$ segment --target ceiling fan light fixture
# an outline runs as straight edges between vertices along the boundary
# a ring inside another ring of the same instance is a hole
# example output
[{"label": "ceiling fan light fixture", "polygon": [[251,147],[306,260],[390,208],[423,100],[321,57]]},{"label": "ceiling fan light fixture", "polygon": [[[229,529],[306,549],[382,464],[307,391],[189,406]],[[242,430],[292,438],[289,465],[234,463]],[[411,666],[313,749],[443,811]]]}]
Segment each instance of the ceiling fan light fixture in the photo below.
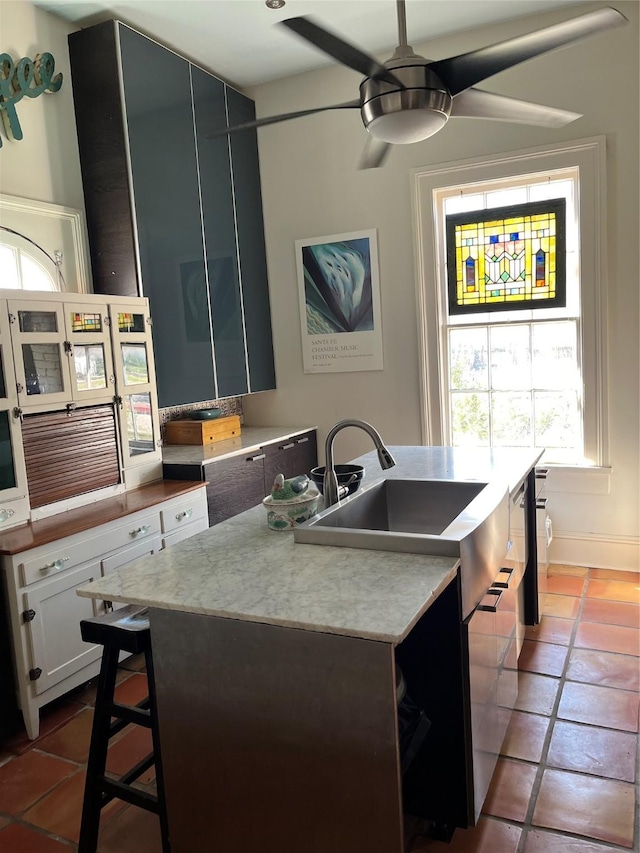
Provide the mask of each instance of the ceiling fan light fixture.
[{"label": "ceiling fan light fixture", "polygon": [[437,112],[426,108],[424,109],[408,110],[379,116],[375,118],[367,125],[367,129],[374,138],[387,142],[397,144],[411,144],[428,138],[443,128],[449,117],[444,113]]}]

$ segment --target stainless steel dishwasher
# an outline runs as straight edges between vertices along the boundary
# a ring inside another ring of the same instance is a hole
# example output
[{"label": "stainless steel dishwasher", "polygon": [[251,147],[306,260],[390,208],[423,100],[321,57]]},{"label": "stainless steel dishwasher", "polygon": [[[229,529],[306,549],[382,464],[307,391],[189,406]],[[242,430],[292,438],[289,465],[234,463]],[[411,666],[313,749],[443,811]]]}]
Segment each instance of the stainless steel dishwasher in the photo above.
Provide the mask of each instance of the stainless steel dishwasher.
[{"label": "stainless steel dishwasher", "polygon": [[518,610],[518,572],[516,568],[505,567],[500,569],[493,582],[469,618],[463,624],[467,631],[468,649],[470,713],[473,760],[473,811],[474,823],[478,821],[517,698],[518,686],[517,616]]}]

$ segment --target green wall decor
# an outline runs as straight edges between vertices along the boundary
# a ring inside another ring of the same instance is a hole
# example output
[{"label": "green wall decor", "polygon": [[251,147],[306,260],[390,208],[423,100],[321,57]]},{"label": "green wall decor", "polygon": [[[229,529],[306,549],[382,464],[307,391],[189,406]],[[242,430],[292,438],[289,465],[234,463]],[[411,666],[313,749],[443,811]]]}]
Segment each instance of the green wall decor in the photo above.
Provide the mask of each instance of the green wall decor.
[{"label": "green wall decor", "polygon": [[[7,137],[11,140],[19,141],[24,137],[16,109],[17,103],[24,97],[34,98],[45,92],[55,93],[62,87],[63,77],[61,73],[55,74],[55,59],[49,52],[38,54],[33,61],[28,57],[23,57],[16,64],[7,52],[0,55],[0,112]],[[0,148],[3,141],[0,137]]]}]

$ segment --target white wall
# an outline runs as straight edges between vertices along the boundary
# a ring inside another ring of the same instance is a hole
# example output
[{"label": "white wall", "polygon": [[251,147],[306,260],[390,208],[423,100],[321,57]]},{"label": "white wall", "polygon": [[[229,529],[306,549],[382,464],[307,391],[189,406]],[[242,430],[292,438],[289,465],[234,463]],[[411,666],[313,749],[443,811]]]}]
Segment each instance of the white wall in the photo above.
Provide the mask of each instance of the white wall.
[{"label": "white wall", "polygon": [[84,206],[74,114],[67,37],[77,27],[35,7],[25,0],[0,0],[0,52],[8,52],[16,63],[23,55],[34,59],[37,53],[50,52],[55,59],[56,71],[63,73],[63,85],[57,93],[44,93],[36,98],[23,98],[16,106],[24,136],[21,141],[7,140],[3,125],[0,131],[3,145],[0,149],[0,192],[6,194],[85,210]]},{"label": "white wall", "polygon": [[[452,121],[432,139],[409,146],[396,146],[382,169],[359,172],[356,167],[365,134],[356,111],[335,111],[260,129],[259,140],[278,390],[244,398],[245,422],[275,425],[281,423],[317,424],[321,442],[332,424],[343,417],[359,417],[374,423],[388,444],[420,444],[418,363],[410,172],[412,168],[603,134],[607,137],[608,224],[608,293],[611,493],[606,495],[556,493],[550,498],[559,559],[593,564],[637,565],[639,459],[638,245],[638,3],[622,2],[615,4],[630,20],[630,25],[513,68],[480,85],[488,90],[583,113],[585,117],[559,131],[472,120]],[[381,283],[384,371],[311,375],[303,374],[294,245],[295,239],[368,229],[377,228]],[[255,98],[259,117],[355,99],[360,78],[356,73],[338,66],[254,87],[248,94]],[[450,56],[566,19],[567,12],[541,15],[416,46],[417,52],[434,59]],[[336,458],[341,462],[369,449],[368,438],[356,430],[346,430],[336,441]],[[603,556],[598,549],[602,539],[608,547]],[[591,4],[574,12],[589,11]]]},{"label": "white wall", "polygon": [[[390,445],[420,443],[420,423],[410,173],[412,168],[605,133],[608,146],[609,273],[608,288],[611,495],[554,494],[552,500],[557,556],[578,562],[632,564],[638,553],[632,538],[638,535],[639,430],[638,275],[638,3],[621,1],[615,5],[630,19],[631,25],[509,70],[482,85],[489,90],[584,113],[586,117],[558,132],[488,122],[454,121],[429,141],[395,148],[383,169],[362,172],[355,169],[365,136],[356,111],[329,113],[263,128],[259,134],[278,390],[243,398],[247,423],[318,425],[321,441],[333,422],[350,415],[374,422]],[[303,374],[294,250],[295,239],[368,229],[378,229],[385,367],[381,372],[311,375]],[[21,0],[0,0],[1,49],[16,58],[49,50],[66,79],[59,93],[24,100],[17,106],[25,138],[19,143],[4,139],[0,154],[0,192],[84,209],[71,90],[67,36],[75,27]],[[249,93],[256,98],[259,116],[355,99],[360,76],[338,66],[259,86]],[[413,47],[432,59],[442,58],[565,19],[568,13],[550,13],[509,25],[487,28]],[[368,450],[368,440],[355,429],[341,433],[335,445],[339,462]],[[619,558],[611,557],[611,543],[617,543]]]}]

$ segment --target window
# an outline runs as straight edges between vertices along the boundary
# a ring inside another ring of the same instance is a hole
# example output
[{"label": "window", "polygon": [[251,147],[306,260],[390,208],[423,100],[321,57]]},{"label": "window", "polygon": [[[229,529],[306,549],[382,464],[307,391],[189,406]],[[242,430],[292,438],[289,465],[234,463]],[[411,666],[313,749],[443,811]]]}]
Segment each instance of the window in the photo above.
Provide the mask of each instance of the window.
[{"label": "window", "polygon": [[16,232],[0,227],[0,280],[2,288],[35,291],[57,291],[62,289],[60,285],[61,275],[57,262],[36,244],[29,245],[30,241]]},{"label": "window", "polygon": [[[496,157],[484,162],[445,165],[437,169],[416,172],[417,241],[419,264],[419,310],[423,349],[422,368],[424,443],[460,446],[533,447],[545,450],[544,462],[565,465],[604,465],[606,458],[604,310],[601,289],[603,266],[600,235],[603,194],[603,140],[587,140],[558,148]],[[565,221],[559,243],[567,265],[558,265],[559,293],[556,288],[555,239],[531,246],[528,260],[523,260],[521,238],[534,232],[525,224],[548,209]],[[544,285],[539,291],[551,299],[532,298],[516,279],[527,278]],[[494,256],[480,246],[496,241],[501,249]],[[544,280],[545,265],[552,262],[554,275]],[[511,231],[500,224],[517,223]]]}]

